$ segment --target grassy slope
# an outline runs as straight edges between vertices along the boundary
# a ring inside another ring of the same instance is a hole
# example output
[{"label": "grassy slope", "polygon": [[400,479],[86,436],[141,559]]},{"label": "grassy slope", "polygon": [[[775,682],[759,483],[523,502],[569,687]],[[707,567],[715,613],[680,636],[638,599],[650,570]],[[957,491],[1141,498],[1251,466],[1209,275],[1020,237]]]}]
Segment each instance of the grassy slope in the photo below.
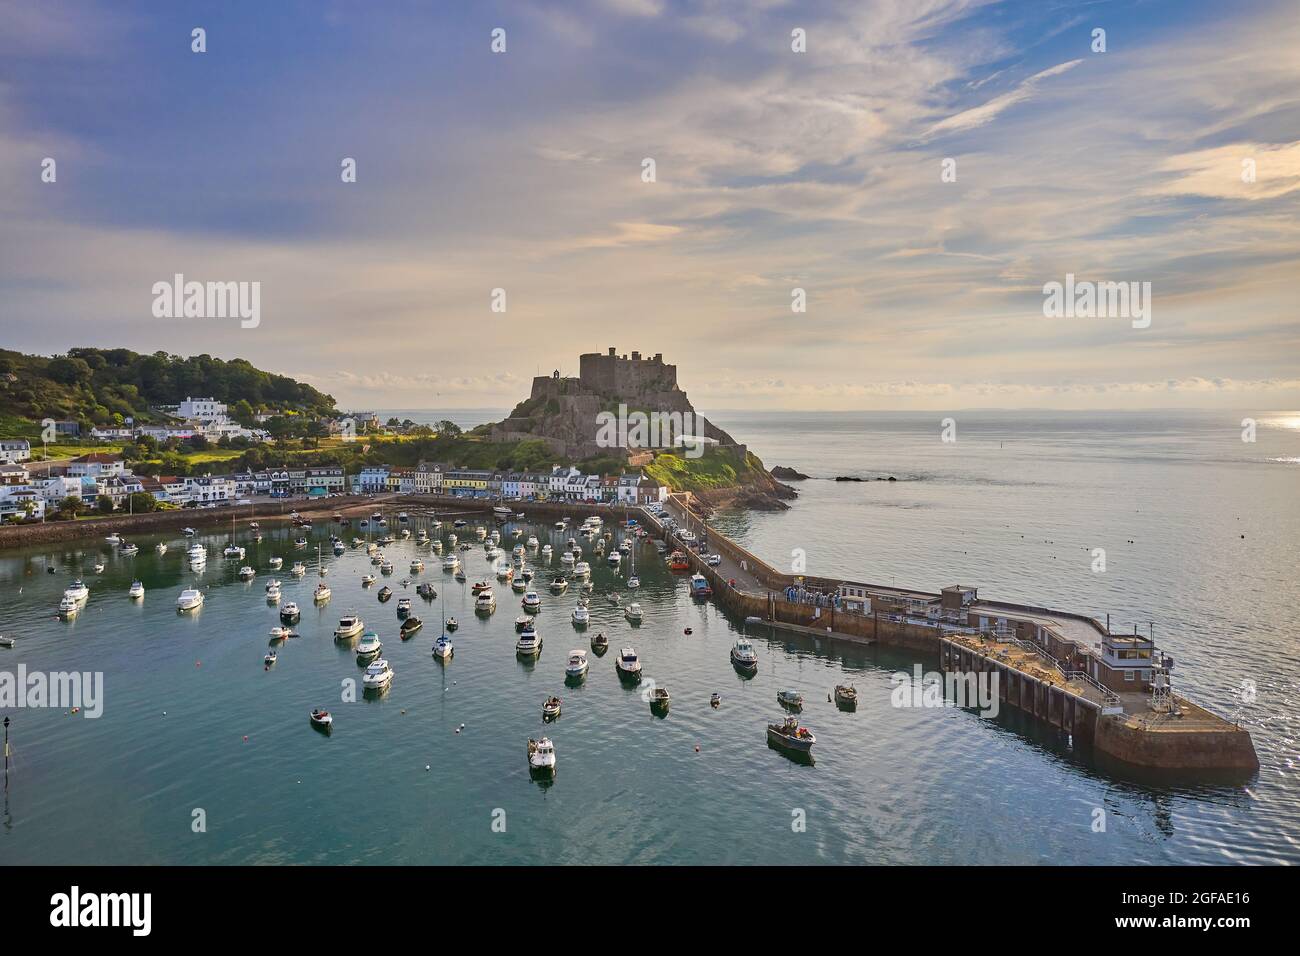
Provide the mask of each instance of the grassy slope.
[{"label": "grassy slope", "polygon": [[710,448],[700,458],[692,459],[673,454],[659,454],[644,470],[646,475],[675,490],[699,492],[756,483],[765,483],[768,479],[760,460],[750,452],[743,460],[730,451]]}]

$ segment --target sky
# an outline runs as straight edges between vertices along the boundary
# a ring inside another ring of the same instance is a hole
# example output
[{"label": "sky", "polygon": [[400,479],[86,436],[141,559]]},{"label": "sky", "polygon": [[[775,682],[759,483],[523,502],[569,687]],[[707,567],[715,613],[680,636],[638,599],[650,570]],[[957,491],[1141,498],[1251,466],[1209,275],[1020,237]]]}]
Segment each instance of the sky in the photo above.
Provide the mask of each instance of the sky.
[{"label": "sky", "polygon": [[[523,3],[251,2],[140,4],[0,1],[0,346],[50,355],[81,345],[238,358],[315,384],[348,408],[508,407],[525,397],[534,374],[574,374],[583,351],[662,352],[699,409],[1300,408],[1300,20],[1294,2],[1001,3],[960,0],[853,0],[849,2],[598,0]],[[260,282],[260,320],[156,317],[153,286],[180,273],[189,281]],[[1150,324],[1124,316],[1045,316],[1045,284],[1079,281],[1150,284]],[[192,51],[194,28],[205,30],[206,52]],[[344,159],[356,160],[356,182],[343,182]],[[505,52],[493,52],[493,30],[504,30]]]}]

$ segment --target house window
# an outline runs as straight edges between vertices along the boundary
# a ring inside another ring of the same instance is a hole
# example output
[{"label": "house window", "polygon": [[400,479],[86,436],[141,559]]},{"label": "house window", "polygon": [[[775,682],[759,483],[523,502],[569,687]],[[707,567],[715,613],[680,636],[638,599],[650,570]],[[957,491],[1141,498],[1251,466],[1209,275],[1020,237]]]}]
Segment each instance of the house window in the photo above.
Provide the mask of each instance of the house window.
[{"label": "house window", "polygon": [[1129,683],[1135,679],[1135,670],[1124,670],[1124,680]]}]

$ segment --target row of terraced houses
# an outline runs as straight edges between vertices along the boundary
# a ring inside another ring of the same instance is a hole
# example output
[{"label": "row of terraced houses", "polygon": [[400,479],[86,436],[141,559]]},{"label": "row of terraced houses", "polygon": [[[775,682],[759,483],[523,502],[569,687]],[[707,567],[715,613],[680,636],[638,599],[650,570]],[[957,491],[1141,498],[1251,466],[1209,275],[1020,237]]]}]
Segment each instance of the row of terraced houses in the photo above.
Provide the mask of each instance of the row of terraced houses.
[{"label": "row of terraced houses", "polygon": [[387,466],[368,466],[353,478],[353,490],[366,493],[385,492],[448,495],[460,497],[530,501],[553,500],[597,503],[646,504],[665,501],[670,490],[642,473],[614,475],[588,475],[571,466],[553,466],[549,472],[513,472],[452,467],[441,463],[422,462],[415,468],[395,468]]}]

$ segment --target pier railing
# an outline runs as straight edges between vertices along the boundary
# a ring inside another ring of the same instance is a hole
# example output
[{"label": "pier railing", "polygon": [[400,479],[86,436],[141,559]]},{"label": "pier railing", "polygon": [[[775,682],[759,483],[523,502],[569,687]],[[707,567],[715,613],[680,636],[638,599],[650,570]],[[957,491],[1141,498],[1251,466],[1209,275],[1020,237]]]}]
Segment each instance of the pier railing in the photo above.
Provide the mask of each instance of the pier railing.
[{"label": "pier railing", "polygon": [[1067,669],[1062,662],[1036,643],[1019,638],[1011,637],[998,639],[1021,647],[1034,653],[1047,661],[1068,681],[1079,680],[1099,693],[1108,706],[1120,703],[1120,696],[1109,688],[1099,682],[1084,671]]}]

